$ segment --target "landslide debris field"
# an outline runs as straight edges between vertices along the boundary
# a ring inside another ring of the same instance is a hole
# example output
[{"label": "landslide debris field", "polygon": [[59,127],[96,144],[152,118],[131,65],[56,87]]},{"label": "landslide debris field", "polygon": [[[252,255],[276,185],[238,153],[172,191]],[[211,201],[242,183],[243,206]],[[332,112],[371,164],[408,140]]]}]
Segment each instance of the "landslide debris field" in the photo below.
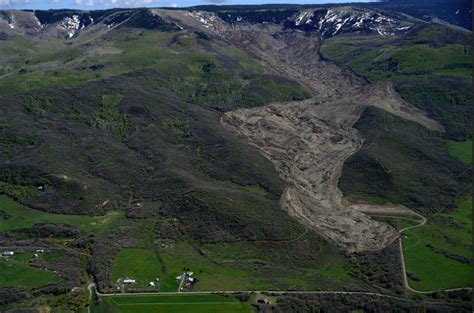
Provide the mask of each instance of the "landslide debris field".
[{"label": "landslide debris field", "polygon": [[[184,291],[245,290],[337,290],[370,292],[399,297],[410,296],[404,288],[397,231],[411,222],[398,219],[408,208],[427,217],[426,225],[406,232],[404,242],[408,281],[412,287],[428,290],[465,286],[471,248],[466,196],[471,188],[468,147],[473,146],[466,117],[471,111],[472,93],[465,88],[470,77],[470,33],[396,13],[355,6],[250,9],[238,8],[191,10],[135,9],[95,11],[4,11],[0,16],[0,249],[16,251],[14,256],[1,259],[0,286],[0,308],[30,307],[76,312],[91,304],[91,312],[137,311],[149,304],[129,305],[103,299],[87,289],[92,281],[101,293],[175,291],[182,285],[176,276],[192,270],[197,283],[184,286]],[[384,300],[363,297],[362,304],[348,295],[279,295],[274,309],[287,312],[294,304],[325,307],[334,299],[354,309],[385,308]],[[468,311],[469,292],[457,291],[422,296],[432,302],[413,300],[417,307],[450,312]],[[233,309],[250,310],[255,300],[244,292],[237,303],[233,296],[226,297]],[[381,208],[404,208],[388,217],[369,216]],[[123,285],[126,277],[138,280],[137,284]],[[354,207],[376,208],[369,212]],[[439,272],[435,280],[430,271]]]},{"label": "landslide debris field", "polygon": [[[346,68],[341,68],[330,62],[323,61],[318,53],[320,41],[317,35],[312,36],[298,31],[279,32],[281,25],[267,25],[246,23],[229,25],[211,15],[199,15],[211,21],[200,26],[203,31],[209,30],[243,50],[260,62],[268,72],[292,78],[308,87],[314,97],[298,102],[275,104],[264,107],[227,112],[222,119],[224,125],[240,135],[262,151],[274,164],[287,185],[281,200],[281,205],[300,221],[318,231],[324,238],[329,239],[347,251],[360,251],[383,248],[397,236],[393,229],[341,205],[341,194],[337,187],[338,181],[344,161],[361,147],[363,138],[352,127],[367,106],[371,106],[425,127],[430,135],[437,132],[442,135],[446,129],[443,125],[427,116],[423,111],[402,99],[394,89],[391,82],[369,83]],[[189,18],[189,14],[177,11],[171,13],[172,18],[178,19],[182,23],[198,27],[199,23]],[[421,26],[417,31],[424,37],[431,30]],[[458,172],[466,170],[454,161],[450,161]],[[452,175],[463,180],[465,173]],[[434,26],[434,32],[439,32],[439,27]],[[446,150],[438,145],[440,151]],[[451,133],[451,124],[447,124]],[[434,210],[442,209],[437,206]]]},{"label": "landslide debris field", "polygon": [[312,93],[313,98],[298,102],[278,103],[256,108],[227,112],[222,119],[222,123],[229,129],[246,138],[249,143],[259,149],[274,165],[287,184],[280,203],[287,211],[299,221],[315,230],[322,236],[349,252],[355,252],[383,249],[397,237],[397,233],[388,225],[372,220],[362,213],[344,207],[341,203],[342,194],[336,186],[345,160],[360,148],[362,139],[352,127],[367,106],[379,107],[390,113],[416,122],[434,131],[443,131],[442,125],[426,116],[423,112],[401,99],[393,90],[390,84],[382,84],[371,86],[348,70],[344,70],[329,62],[322,61],[318,53],[319,39],[315,36],[308,36],[296,31],[275,35],[276,28],[268,29],[259,25],[227,28],[223,22],[214,21],[213,31],[257,59],[269,72],[294,79],[308,87]]}]

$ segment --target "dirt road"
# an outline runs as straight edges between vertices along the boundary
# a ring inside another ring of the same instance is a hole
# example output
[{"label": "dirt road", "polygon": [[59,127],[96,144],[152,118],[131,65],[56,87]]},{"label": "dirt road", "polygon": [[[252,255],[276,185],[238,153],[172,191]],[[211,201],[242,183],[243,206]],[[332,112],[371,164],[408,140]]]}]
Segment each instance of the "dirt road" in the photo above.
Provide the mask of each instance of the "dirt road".
[{"label": "dirt road", "polygon": [[[388,298],[395,299],[403,301],[411,301],[411,299],[399,296],[392,295],[373,292],[353,291],[324,291],[320,290],[310,291],[293,291],[271,290],[232,290],[234,291],[227,290],[205,291],[174,292],[150,292],[128,293],[102,293],[96,290],[97,295],[101,297],[112,297],[129,296],[152,295],[182,295],[189,294],[196,295],[219,294],[227,294],[227,295],[243,293],[270,294],[278,295],[291,294],[328,294],[351,295],[366,295],[379,297],[384,298]],[[470,290],[473,288],[456,288],[454,289],[445,289],[442,291]],[[433,293],[438,291],[423,292],[426,293]],[[95,285],[92,286],[95,288]],[[89,291],[91,292],[91,288]]]}]

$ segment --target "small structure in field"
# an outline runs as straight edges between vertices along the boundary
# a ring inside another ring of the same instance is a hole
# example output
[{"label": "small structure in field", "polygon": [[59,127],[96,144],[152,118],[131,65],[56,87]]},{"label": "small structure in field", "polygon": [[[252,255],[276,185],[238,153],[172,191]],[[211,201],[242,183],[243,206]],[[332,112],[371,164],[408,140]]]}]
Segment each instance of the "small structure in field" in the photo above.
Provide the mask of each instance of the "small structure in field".
[{"label": "small structure in field", "polygon": [[16,253],[13,251],[3,251],[2,254],[2,256],[8,257],[11,256],[12,256]]},{"label": "small structure in field", "polygon": [[149,286],[152,287],[156,287],[155,282],[151,281],[150,283],[149,281]]},{"label": "small structure in field", "polygon": [[257,304],[271,304],[271,302],[265,295],[261,294],[257,294],[256,298],[255,300]]},{"label": "small structure in field", "polygon": [[123,281],[124,284],[128,285],[132,285],[136,283],[136,280],[135,279],[125,278]]}]

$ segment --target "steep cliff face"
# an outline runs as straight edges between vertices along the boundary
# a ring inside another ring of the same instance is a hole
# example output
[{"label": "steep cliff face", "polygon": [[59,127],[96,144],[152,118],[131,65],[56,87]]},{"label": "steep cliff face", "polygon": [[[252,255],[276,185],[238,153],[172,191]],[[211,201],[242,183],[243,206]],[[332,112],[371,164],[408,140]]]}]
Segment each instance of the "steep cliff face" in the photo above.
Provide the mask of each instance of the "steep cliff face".
[{"label": "steep cliff face", "polygon": [[77,37],[83,33],[92,33],[104,30],[110,30],[119,26],[126,27],[132,27],[146,29],[152,29],[164,31],[170,31],[180,29],[176,24],[165,22],[161,17],[152,13],[152,10],[146,9],[116,9],[112,10],[84,11],[77,10],[23,11],[2,11],[0,15],[0,30],[8,26],[11,31],[29,36],[50,37],[56,37],[70,40]]},{"label": "steep cliff face", "polygon": [[327,38],[346,33],[374,33],[382,35],[392,35],[404,32],[411,28],[411,24],[403,24],[397,16],[372,10],[350,7],[336,7],[331,9],[324,8],[314,9],[270,11],[219,12],[218,16],[227,23],[238,24],[252,23],[273,24],[279,24],[283,25],[285,29],[294,29],[311,32],[319,32],[322,38]]},{"label": "steep cliff face", "polygon": [[[405,32],[411,28],[412,24],[401,20],[399,16],[374,10],[351,7],[335,7],[333,8],[289,9],[240,11],[224,10],[217,12],[200,11],[194,9],[179,11],[197,19],[206,28],[215,28],[221,23],[241,27],[258,24],[263,25],[278,25],[287,30],[299,30],[307,32],[318,32],[323,39],[345,33],[359,33],[387,35],[392,35]],[[100,29],[108,29],[121,25],[149,29],[170,30],[180,27],[174,23],[166,23],[160,15],[153,13],[162,10],[144,9],[116,9],[114,10],[84,11],[75,10],[35,11],[3,11],[0,15],[0,23],[18,31],[31,35],[45,35],[62,37],[66,39],[71,39],[83,32],[96,31]]]}]

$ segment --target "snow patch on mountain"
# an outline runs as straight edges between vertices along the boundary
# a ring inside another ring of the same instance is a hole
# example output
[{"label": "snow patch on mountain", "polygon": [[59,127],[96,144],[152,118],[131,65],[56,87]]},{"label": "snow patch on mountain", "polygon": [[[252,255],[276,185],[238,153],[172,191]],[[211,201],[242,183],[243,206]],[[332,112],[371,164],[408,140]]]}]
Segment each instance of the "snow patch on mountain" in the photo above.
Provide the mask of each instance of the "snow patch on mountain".
[{"label": "snow patch on mountain", "polygon": [[85,27],[83,24],[81,28],[81,23],[78,15],[72,15],[72,17],[65,17],[57,26],[57,28],[66,32],[69,39],[73,38],[79,29],[81,29]]},{"label": "snow patch on mountain", "polygon": [[314,14],[314,10],[304,10],[306,11],[302,11],[299,13],[294,21],[296,26],[298,26],[304,24],[311,24],[312,22],[312,18]]},{"label": "snow patch on mountain", "polygon": [[[344,33],[369,33],[378,34],[382,36],[393,35],[406,31],[411,26],[404,25],[396,15],[392,15],[379,11],[367,9],[355,8],[351,6],[340,6],[342,7],[322,8],[316,8],[300,10],[291,9],[285,10],[249,11],[233,11],[219,12],[218,17],[227,24],[231,24],[235,26],[240,25],[270,24],[283,26],[284,29],[297,29],[307,32],[316,31],[320,33],[322,38],[329,38]],[[207,12],[193,12],[189,15],[198,19],[208,28],[215,24],[216,16]]]},{"label": "snow patch on mountain", "polygon": [[[301,25],[303,20],[306,18],[305,24],[313,25],[316,30],[318,30],[323,38],[333,37],[341,33],[359,32],[376,33],[382,36],[390,35],[394,35],[400,32],[408,30],[411,26],[401,27],[398,19],[390,17],[378,12],[370,11],[361,11],[340,9],[335,10],[328,9],[324,15],[319,14],[320,18],[316,21],[313,17],[317,11],[312,12],[301,12],[295,16],[293,21],[295,26],[297,28]],[[310,19],[313,18],[314,22]]]},{"label": "snow patch on mountain", "polygon": [[199,11],[191,11],[187,13],[187,15],[196,19],[199,20],[202,25],[206,28],[213,28],[219,19],[214,13]]},{"label": "snow patch on mountain", "polygon": [[13,29],[15,28],[15,24],[14,15],[12,14],[5,13],[0,15],[0,21],[4,22],[6,24],[11,28],[9,29]]}]

